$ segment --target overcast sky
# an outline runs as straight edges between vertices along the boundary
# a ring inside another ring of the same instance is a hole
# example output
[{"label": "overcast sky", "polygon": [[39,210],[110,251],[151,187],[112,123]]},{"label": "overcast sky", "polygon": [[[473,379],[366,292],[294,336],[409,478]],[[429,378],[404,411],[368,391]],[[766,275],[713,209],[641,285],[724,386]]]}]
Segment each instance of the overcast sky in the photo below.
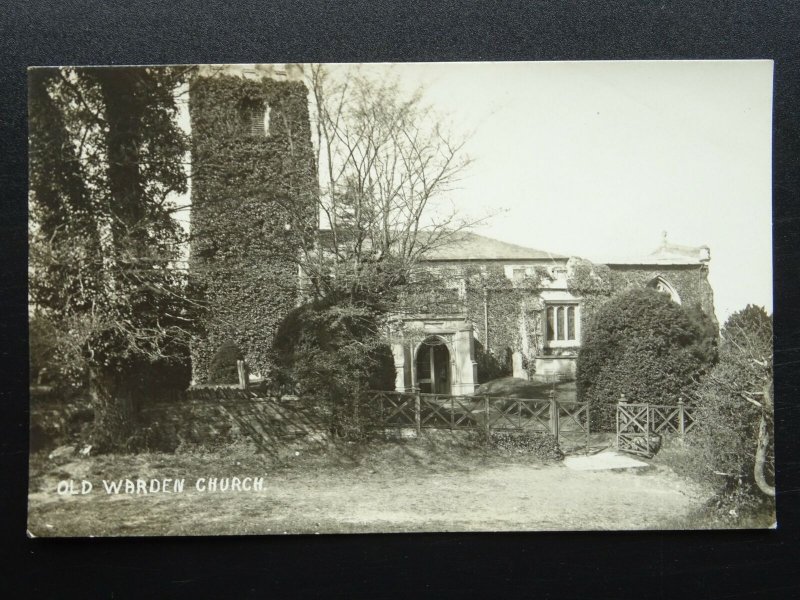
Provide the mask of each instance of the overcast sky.
[{"label": "overcast sky", "polygon": [[364,68],[377,74],[389,69],[409,89],[422,85],[427,100],[450,121],[453,129],[474,132],[466,150],[476,160],[453,198],[461,210],[480,216],[488,206],[501,212],[476,231],[509,242],[598,261],[649,253],[659,245],[664,230],[672,243],[711,247],[710,275],[719,321],[751,302],[772,310],[771,239],[771,151],[772,61],[638,61],[634,62],[450,63],[371,65]]}]

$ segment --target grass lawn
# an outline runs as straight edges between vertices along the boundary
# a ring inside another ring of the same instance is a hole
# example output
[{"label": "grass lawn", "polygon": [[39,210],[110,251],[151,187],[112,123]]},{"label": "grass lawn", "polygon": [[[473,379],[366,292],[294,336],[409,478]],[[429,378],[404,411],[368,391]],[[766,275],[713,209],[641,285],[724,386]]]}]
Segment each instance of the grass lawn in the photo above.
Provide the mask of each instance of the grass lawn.
[{"label": "grass lawn", "polygon": [[[340,443],[312,453],[297,449],[276,460],[243,447],[205,454],[152,454],[66,458],[61,465],[41,454],[32,456],[29,501],[29,532],[35,536],[235,535],[250,534],[445,531],[487,531],[660,528],[697,509],[705,498],[704,492],[663,466],[617,471],[572,471],[560,463],[543,463],[523,454],[502,454],[475,445],[468,435],[444,433],[425,435],[419,440],[379,441],[364,447]],[[186,486],[182,493],[106,494],[101,480],[185,478]],[[195,489],[196,479],[263,477],[263,490],[202,492]],[[94,491],[85,495],[58,495],[58,482],[90,480]]]},{"label": "grass lawn", "polygon": [[577,401],[575,381],[570,381],[554,383],[546,383],[511,377],[505,377],[490,381],[480,385],[475,393],[479,395],[495,396],[530,399],[549,399],[552,392],[556,400],[563,401]]}]

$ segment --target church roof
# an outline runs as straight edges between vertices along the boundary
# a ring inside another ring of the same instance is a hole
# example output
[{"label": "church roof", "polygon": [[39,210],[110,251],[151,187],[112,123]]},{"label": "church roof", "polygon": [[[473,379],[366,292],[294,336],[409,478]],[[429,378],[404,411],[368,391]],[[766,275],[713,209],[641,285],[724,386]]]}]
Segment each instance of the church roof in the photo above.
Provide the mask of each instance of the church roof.
[{"label": "church roof", "polygon": [[563,260],[569,257],[505,242],[470,232],[457,232],[446,243],[427,252],[422,260],[429,261],[487,260]]},{"label": "church roof", "polygon": [[[421,256],[421,260],[430,262],[449,261],[494,261],[566,260],[570,257],[562,255],[509,243],[466,231],[448,233],[442,242],[438,242],[430,249]],[[319,229],[319,240],[326,246],[332,242],[332,233],[330,229]],[[419,243],[427,243],[429,232],[421,231],[417,233]],[[343,237],[347,235],[347,231],[342,228],[339,235]],[[368,239],[365,244],[369,244]]]},{"label": "church roof", "polygon": [[635,257],[630,257],[614,260],[604,261],[609,265],[686,265],[707,263],[710,259],[710,251],[708,246],[690,246],[671,243],[667,241],[666,233],[664,233],[661,245],[648,255]]}]

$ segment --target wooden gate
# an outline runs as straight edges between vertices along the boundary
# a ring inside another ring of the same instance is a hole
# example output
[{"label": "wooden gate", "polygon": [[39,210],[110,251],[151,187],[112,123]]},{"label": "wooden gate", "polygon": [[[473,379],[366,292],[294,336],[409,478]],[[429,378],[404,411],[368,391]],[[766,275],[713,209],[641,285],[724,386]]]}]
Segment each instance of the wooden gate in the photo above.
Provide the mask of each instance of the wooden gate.
[{"label": "wooden gate", "polygon": [[648,404],[638,404],[618,403],[616,412],[617,448],[622,451],[649,457],[653,455],[651,443],[650,410]]},{"label": "wooden gate", "polygon": [[694,407],[685,405],[682,399],[675,405],[656,405],[644,403],[635,403],[619,402],[616,406],[617,436],[617,448],[622,451],[650,457],[657,451],[661,436],[675,434],[682,437],[692,429],[695,423]]},{"label": "wooden gate", "polygon": [[424,429],[504,431],[537,431],[552,433],[558,442],[588,450],[590,433],[588,403],[558,400],[552,397],[548,399],[528,399],[505,397],[492,397],[477,395],[461,396],[390,391],[371,391],[369,404],[376,409],[375,427],[383,429],[398,428],[415,428],[418,434]]}]

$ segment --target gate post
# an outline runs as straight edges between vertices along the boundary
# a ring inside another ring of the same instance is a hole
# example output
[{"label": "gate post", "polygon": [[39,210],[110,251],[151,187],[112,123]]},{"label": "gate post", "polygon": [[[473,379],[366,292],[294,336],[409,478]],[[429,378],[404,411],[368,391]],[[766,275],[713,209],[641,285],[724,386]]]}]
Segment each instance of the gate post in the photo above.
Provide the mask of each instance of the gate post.
[{"label": "gate post", "polygon": [[685,422],[684,420],[685,416],[684,409],[684,402],[682,398],[683,397],[679,397],[678,405],[679,423],[678,421],[679,429],[679,434],[682,440],[685,433]]},{"label": "gate post", "polygon": [[244,390],[248,388],[248,377],[246,363],[242,360],[237,360],[237,374],[238,378],[239,388]]},{"label": "gate post", "polygon": [[550,414],[551,426],[552,434],[555,436],[557,444],[559,439],[559,408],[555,396],[553,389],[550,394]]},{"label": "gate post", "polygon": [[416,390],[415,395],[415,424],[416,434],[419,439],[421,432],[421,405],[420,392]]},{"label": "gate post", "polygon": [[590,437],[590,415],[588,403],[587,402],[584,409],[586,413],[585,443],[585,454],[589,455],[591,438]]}]

